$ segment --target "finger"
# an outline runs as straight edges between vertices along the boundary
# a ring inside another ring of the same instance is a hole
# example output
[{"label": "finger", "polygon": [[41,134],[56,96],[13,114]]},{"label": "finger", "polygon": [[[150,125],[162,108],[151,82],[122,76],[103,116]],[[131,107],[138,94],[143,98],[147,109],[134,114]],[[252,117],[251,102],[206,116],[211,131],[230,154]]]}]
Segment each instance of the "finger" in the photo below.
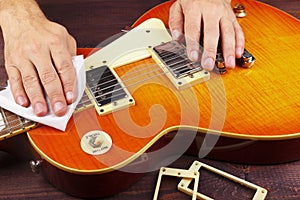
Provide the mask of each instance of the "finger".
[{"label": "finger", "polygon": [[214,68],[217,49],[219,37],[219,23],[217,18],[213,17],[210,15],[205,15],[203,21],[204,21],[204,25],[203,30],[204,28],[203,35],[204,33],[203,40],[203,52],[201,62],[203,68],[210,71]]},{"label": "finger", "polygon": [[189,58],[193,61],[197,61],[199,60],[200,52],[200,47],[199,42],[201,26],[201,14],[198,9],[190,9],[192,10],[188,10],[185,16],[185,23],[184,27],[185,31],[185,37],[186,41],[187,51]]},{"label": "finger", "polygon": [[70,36],[68,40],[68,49],[71,55],[72,56],[76,56],[77,48],[77,43],[75,39],[71,36]]},{"label": "finger", "polygon": [[45,91],[49,98],[53,111],[57,116],[61,116],[65,114],[67,110],[67,105],[64,94],[61,82],[59,77],[53,65],[50,57],[50,53],[47,50],[43,49],[39,52],[39,56],[33,56],[31,59],[33,62],[36,68],[42,84],[45,90]]},{"label": "finger", "polygon": [[171,31],[172,36],[174,40],[180,40],[183,34],[183,27],[184,19],[182,9],[180,3],[177,1],[173,3],[170,9],[169,18],[169,27]]},{"label": "finger", "polygon": [[235,66],[235,33],[233,25],[233,23],[229,20],[225,18],[222,18],[220,21],[221,34],[222,40],[222,47],[225,64],[226,67],[230,68],[234,68]]},{"label": "finger", "polygon": [[22,80],[25,91],[32,105],[34,112],[37,116],[43,116],[47,114],[48,110],[46,100],[45,101],[43,90],[40,84],[40,81],[37,73],[32,63],[28,62],[24,62],[22,67],[19,67],[21,75],[22,75]]},{"label": "finger", "polygon": [[30,103],[23,86],[22,79],[21,75],[18,69],[14,66],[10,65],[6,65],[6,69],[8,76],[12,93],[16,103],[22,106],[27,107],[28,107]]},{"label": "finger", "polygon": [[245,39],[243,31],[239,23],[235,20],[233,23],[233,25],[235,33],[235,53],[237,58],[240,58],[242,55],[244,51]]},{"label": "finger", "polygon": [[72,62],[72,56],[76,55],[76,43],[74,39],[70,38],[68,42],[68,44],[64,45],[52,47],[51,51],[51,55],[62,85],[65,97],[68,104],[72,103],[76,100],[77,94],[76,74],[75,69]]}]

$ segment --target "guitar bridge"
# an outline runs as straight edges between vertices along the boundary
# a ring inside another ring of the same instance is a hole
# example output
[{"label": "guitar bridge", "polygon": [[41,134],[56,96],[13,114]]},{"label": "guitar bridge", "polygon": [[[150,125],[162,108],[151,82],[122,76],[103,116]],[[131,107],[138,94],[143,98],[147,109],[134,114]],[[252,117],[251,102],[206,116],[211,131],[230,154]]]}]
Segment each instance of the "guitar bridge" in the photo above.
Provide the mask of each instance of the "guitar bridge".
[{"label": "guitar bridge", "polygon": [[94,104],[97,111],[99,115],[104,115],[120,109],[128,107],[135,104],[134,100],[128,91],[122,83],[117,74],[111,69],[108,66],[105,65],[95,68],[92,67],[92,69],[86,72],[87,82],[88,93]]},{"label": "guitar bridge", "polygon": [[187,55],[185,46],[181,44],[177,41],[169,41],[171,42],[164,43],[153,48],[154,52],[152,56],[160,66],[166,75],[171,81],[177,89],[181,89],[186,88],[199,83],[209,80],[210,74],[201,67],[200,61],[194,62],[189,59]]}]

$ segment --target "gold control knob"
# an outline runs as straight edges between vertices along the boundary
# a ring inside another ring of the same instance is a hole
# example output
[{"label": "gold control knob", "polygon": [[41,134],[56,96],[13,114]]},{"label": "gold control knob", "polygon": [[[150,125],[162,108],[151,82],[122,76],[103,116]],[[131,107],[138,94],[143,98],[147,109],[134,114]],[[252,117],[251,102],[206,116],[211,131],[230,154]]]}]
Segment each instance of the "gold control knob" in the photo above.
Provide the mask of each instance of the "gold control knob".
[{"label": "gold control knob", "polygon": [[246,17],[247,15],[247,11],[246,13],[245,6],[242,4],[238,4],[240,3],[236,4],[235,4],[233,9],[236,16],[236,17],[241,18]]}]

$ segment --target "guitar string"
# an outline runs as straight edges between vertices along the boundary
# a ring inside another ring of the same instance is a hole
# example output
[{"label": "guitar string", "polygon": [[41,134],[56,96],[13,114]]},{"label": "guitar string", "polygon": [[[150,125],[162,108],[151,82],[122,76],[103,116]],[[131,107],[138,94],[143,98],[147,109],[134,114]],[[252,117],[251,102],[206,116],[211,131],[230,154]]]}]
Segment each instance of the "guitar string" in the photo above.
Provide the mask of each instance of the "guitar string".
[{"label": "guitar string", "polygon": [[3,122],[2,120],[3,124],[8,124],[7,125],[7,129],[10,129],[10,127],[8,123],[6,123],[7,121],[6,115],[5,114],[5,110],[1,108],[1,112],[0,112],[2,116]]},{"label": "guitar string", "polygon": [[[13,119],[17,117],[18,116],[13,114],[9,115],[6,114],[5,117],[6,121],[2,120],[7,126],[5,129],[0,131],[0,133],[4,131],[5,130],[11,133],[14,131],[19,129],[22,125],[19,124],[15,125],[10,125],[16,123],[17,123],[18,119]],[[140,81],[134,83],[130,85],[127,85],[127,87],[123,87],[121,83],[115,84],[115,86],[120,84],[121,88],[117,90],[120,90],[126,88],[128,88],[137,84],[151,79],[165,74],[166,73],[160,73],[153,76],[148,77],[148,79],[144,79]],[[85,93],[81,99],[88,98],[88,100],[82,101],[79,102],[79,106],[80,105],[92,102],[91,101],[91,100],[88,95],[88,94]],[[114,90],[114,91],[106,93],[105,95],[104,94],[96,96],[94,95],[95,98],[99,98],[99,97],[103,96],[116,92],[116,90]],[[160,68],[158,68],[158,69],[150,71],[148,74],[152,72],[160,71]],[[113,94],[110,98],[114,98]],[[138,71],[143,71],[141,70],[140,70]],[[142,75],[143,76],[146,74]]]},{"label": "guitar string", "polygon": [[[163,61],[166,62],[167,62],[178,59],[179,58],[183,58],[183,59],[177,62],[175,62],[170,65],[168,65],[170,68],[171,66],[173,70],[179,70],[177,69],[183,68],[192,63],[197,63],[195,62],[189,61],[191,62],[184,65],[178,65],[178,67],[172,67],[173,66],[183,62],[189,60],[184,52],[182,55],[181,55],[176,52],[174,54],[171,49],[162,53],[161,53],[160,57],[165,60]],[[133,72],[126,73],[126,75],[138,74],[138,73],[143,70],[136,70]],[[115,80],[111,80],[107,82],[104,82],[104,84],[106,84]],[[184,69],[180,71],[177,71],[180,73],[184,71]],[[94,86],[96,87],[100,86],[98,85]],[[167,57],[169,57],[169,59],[166,59]],[[151,67],[153,66],[149,66],[149,68]],[[171,57],[169,56],[172,55]],[[105,78],[107,78],[106,76]],[[182,56],[183,55],[185,56]]]},{"label": "guitar string", "polygon": [[[0,129],[0,133],[7,131],[8,133],[12,133],[15,131],[22,129],[28,124],[32,125],[33,121],[23,118],[21,119],[25,121],[23,122],[22,120],[21,122],[19,118],[12,119],[17,116],[12,115],[6,117],[7,121],[6,123],[4,120],[0,120],[1,121],[5,124],[9,126],[2,129]],[[121,85],[121,88],[117,90],[120,90],[126,88],[128,88],[146,81],[166,74],[166,72],[162,72],[162,73],[157,74],[149,77],[146,79],[141,80],[134,83],[126,86],[127,87],[123,87],[120,83],[117,84]],[[91,104],[91,100],[88,95],[88,94],[85,93],[82,98],[82,99],[86,98],[89,100],[81,101],[80,101],[78,105],[82,107],[84,107],[86,103]],[[94,96],[96,99],[104,95],[99,95],[98,96]],[[116,90],[109,92],[112,93],[112,94],[116,92]],[[114,98],[117,97],[113,95],[109,98]],[[161,69],[158,69],[154,71],[159,71]],[[16,122],[16,126],[11,124],[15,124]],[[104,94],[106,95],[109,94],[110,93]],[[152,70],[153,73],[154,70]]]},{"label": "guitar string", "polygon": [[[140,81],[135,82],[132,84],[130,84],[125,87],[123,87],[121,83],[118,83],[112,86],[109,87],[113,87],[120,86],[122,87],[115,90],[105,93],[104,93],[100,95],[94,95],[94,94],[98,92],[97,91],[93,92],[93,94],[94,98],[100,98],[110,94],[111,94],[113,95],[109,98],[114,98],[113,93],[129,88],[142,82],[145,82],[146,81],[154,78],[165,74],[164,72],[159,74],[158,74],[154,76],[151,76],[146,79],[144,79]],[[91,99],[88,100],[81,102],[84,103],[90,102]],[[82,97],[88,97],[88,94],[84,94],[86,95]],[[161,69],[158,69],[155,71],[159,71]],[[154,70],[153,70],[150,72],[154,72]]]},{"label": "guitar string", "polygon": [[13,133],[15,131],[25,128],[27,124],[32,124],[36,123],[32,121],[19,116],[6,110],[2,108],[0,108],[1,110],[2,118],[0,121],[0,133],[5,133],[5,132],[9,133]]},{"label": "guitar string", "polygon": [[[170,73],[170,71],[168,71],[163,73],[162,73],[152,77],[150,77],[144,80],[142,80],[133,84],[129,85],[128,85],[125,87],[122,86],[121,83],[118,83],[102,89],[103,90],[113,87],[121,86],[122,87],[118,89],[111,92],[103,93],[101,95],[95,96],[95,93],[100,92],[98,91],[92,92],[94,98],[100,98],[105,96],[106,95],[111,94],[129,87],[133,86],[146,80],[148,80],[161,75],[165,75],[166,73]],[[173,59],[174,60],[179,58],[180,56],[182,59],[182,56],[169,51],[165,51],[168,53],[162,53],[165,54],[160,57],[164,58],[162,57],[167,57],[170,55],[175,54],[169,60],[169,61]],[[196,62],[194,62],[190,61],[190,62],[183,65],[179,65],[175,70],[177,70],[180,68],[182,68],[183,69],[177,72],[181,72],[185,70],[186,68],[183,67],[191,66],[192,64],[196,64]],[[140,73],[140,72],[148,68],[144,68],[141,70],[136,70],[133,72],[125,74],[127,75],[131,75],[135,73],[138,74],[136,73],[142,74],[143,77],[146,74]],[[142,76],[137,76],[131,79],[123,80],[122,79],[122,83],[124,83],[128,82],[128,81],[136,78],[140,78]],[[149,74],[155,71],[159,71],[160,69],[159,67],[158,69],[150,71],[147,73]],[[182,62],[182,60],[173,63],[173,65],[175,65]],[[99,87],[99,84],[91,88],[92,89],[96,87]],[[113,98],[114,97],[113,95],[109,98]],[[184,59],[184,61],[188,60],[189,59]],[[105,83],[101,83],[104,84],[109,83],[107,82]],[[187,57],[186,54],[185,57]],[[153,66],[148,66],[151,67]],[[89,99],[88,101],[90,101]]]},{"label": "guitar string", "polygon": [[[1,127],[0,132],[0,133],[6,131],[10,133],[11,133],[16,130],[19,130],[22,126],[27,124],[27,123],[31,123],[31,121],[26,119],[25,118],[21,118],[26,122],[21,122],[24,124],[20,124],[19,121],[21,121],[17,118],[18,116],[10,112],[5,110],[6,109],[1,108],[3,112],[2,113],[2,114],[6,120],[1,119],[0,122],[1,125],[2,123],[5,125],[3,129]],[[90,99],[91,100],[88,95],[89,94],[84,93],[82,99],[87,98],[87,100],[83,101],[81,101],[77,104],[82,105],[88,103],[90,103]],[[139,69],[137,73],[141,72],[149,68],[154,66],[147,66],[147,68],[145,69]],[[163,75],[163,73],[159,73],[161,74],[157,74],[156,76],[150,77],[147,79],[151,79],[158,76]],[[160,71],[160,68],[158,68],[158,69],[150,71],[149,73],[153,72]],[[95,98],[98,98],[104,95],[99,95],[101,96],[95,96]],[[115,86],[120,85],[122,84],[119,83],[117,84],[115,84]],[[139,84],[138,83],[138,82],[135,83],[131,85]],[[124,87],[123,87],[118,90],[124,89]],[[141,81],[146,81],[146,79],[145,79]],[[130,73],[133,75],[134,75],[134,73]],[[112,93],[116,91],[115,89]],[[146,75],[145,73],[143,76]],[[127,83],[129,80],[128,78]],[[110,97],[113,98],[114,96]],[[132,81],[134,79],[133,77]],[[17,125],[12,125],[15,124]],[[107,95],[106,93],[105,95]],[[27,122],[25,121],[27,120]]]},{"label": "guitar string", "polygon": [[[170,73],[170,71],[164,72],[157,74],[154,75],[133,83],[131,84],[129,84],[124,87],[123,87],[121,83],[118,83],[112,86],[105,88],[106,89],[110,87],[119,86],[121,86],[122,87],[115,90],[106,93],[100,94],[102,95],[97,95],[95,96],[94,94],[98,92],[96,91],[93,93],[94,98],[100,98],[110,94],[112,94],[118,91],[125,89],[127,89],[136,85],[152,79],[166,74],[169,73]],[[157,68],[157,69],[150,71],[146,74],[144,74],[140,76],[134,77],[136,78],[128,79],[121,82],[124,83],[125,83],[129,81],[130,80],[134,79],[139,78],[146,75],[154,72],[161,71],[161,68]],[[90,101],[92,99],[90,99],[84,102],[82,103],[86,103]],[[110,98],[111,99],[115,97],[115,96],[112,95]],[[187,65],[194,63],[192,62],[188,64]],[[87,93],[86,96],[88,96]],[[140,69],[139,71],[141,71]]]},{"label": "guitar string", "polygon": [[[29,120],[24,118],[18,118],[11,120],[10,119],[16,116],[12,112],[10,116],[5,116],[8,122],[9,127],[1,128],[2,124],[0,127],[0,134],[3,130],[8,129],[12,129],[14,130],[18,128],[23,127],[28,123],[32,123],[33,122]],[[118,82],[118,83],[112,86],[106,87],[108,88],[103,88],[103,90],[112,87],[120,86],[122,87],[116,90],[96,96],[93,97],[98,98],[100,98],[109,94],[112,94],[119,90],[128,89],[128,88],[160,76],[161,76],[171,72],[169,71],[165,72],[163,71],[162,73],[156,74],[128,85],[124,88],[121,83]],[[128,73],[125,74],[127,75],[121,78],[123,78],[127,76],[138,74],[140,74],[140,76],[135,76],[132,78],[122,80],[123,85],[125,83],[149,74],[154,73],[161,71],[161,68],[157,68],[154,70],[148,71],[148,69],[154,67],[151,65],[147,65],[147,67],[139,68],[137,71],[136,69]],[[81,101],[77,104],[79,105],[83,105],[81,104],[89,103],[89,105],[91,100],[88,95],[88,94],[85,93],[82,98],[82,99],[86,98],[89,100]],[[177,59],[178,58],[184,58],[180,55],[176,54],[175,55],[170,58],[170,59],[164,61],[166,62]],[[189,62],[189,63],[182,65],[177,66],[179,67],[173,68],[173,69],[177,70],[177,69],[186,67],[187,66],[194,63],[195,62]],[[171,52],[160,56],[163,58],[167,57],[173,53]],[[186,58],[183,60],[172,63],[172,65],[175,65],[182,62],[187,60]],[[111,80],[101,84],[107,84],[114,80]],[[2,119],[0,122],[3,122],[3,124],[8,124]],[[144,71],[147,70],[147,73],[139,73]],[[17,123],[17,125],[10,126],[12,125],[9,124],[15,124],[13,123]],[[114,98],[113,94],[110,98]],[[93,87],[97,87],[100,85],[97,85]],[[182,69],[181,71],[178,72],[182,72]]]},{"label": "guitar string", "polygon": [[[4,124],[0,126],[0,135],[7,133],[10,133],[11,134],[15,132],[20,130],[24,130],[28,127],[36,124],[37,123],[32,121],[24,122],[20,121],[17,119],[13,119],[15,120],[5,122]],[[10,125],[15,123],[19,123],[15,125]]]},{"label": "guitar string", "polygon": [[[131,75],[139,74],[143,71],[148,68],[145,68],[145,69],[132,71],[128,73],[127,72],[125,77]],[[195,62],[191,62],[189,63],[188,63],[184,65],[180,65],[176,68],[172,68],[176,70],[177,70],[181,68],[183,68],[182,70],[178,71],[178,73],[180,73],[184,71],[184,66],[185,67],[189,66],[191,64]],[[179,62],[171,63],[173,64],[168,66],[170,66],[178,64],[182,62],[183,61],[177,61]],[[111,80],[103,83],[101,83],[102,85],[107,84],[110,82],[114,81],[115,80]],[[113,85],[106,88],[103,88],[103,90],[107,89],[111,87],[115,86],[117,85]],[[96,87],[101,86],[98,84],[93,87],[90,88],[93,89]],[[128,80],[123,81],[123,83],[126,83],[126,81],[130,81],[130,79],[126,79]],[[139,78],[137,75],[136,77],[135,77],[131,79]],[[180,56],[176,57],[175,56],[174,60],[178,58]],[[150,68],[153,66],[148,66],[149,69]],[[155,70],[151,71],[150,72],[150,73],[154,71]],[[183,60],[185,61],[188,59]],[[141,74],[143,75],[144,75],[146,74]],[[157,71],[159,70],[158,68]]]},{"label": "guitar string", "polygon": [[[157,71],[160,71],[160,68],[150,71],[146,74],[140,73],[141,72],[147,70],[147,68],[154,67],[151,65],[146,68],[140,69],[133,72],[127,73],[126,76],[121,77],[123,78],[123,79],[130,75],[141,74],[140,76],[136,76],[132,78],[123,80],[122,83],[125,83],[130,81],[134,79],[141,78],[139,77],[144,76]],[[180,73],[185,71],[187,69],[184,67],[187,67],[191,65],[191,64],[195,64],[195,62],[190,62],[183,65],[179,65],[177,68],[171,68],[176,70],[181,68],[183,70],[179,70],[176,72]],[[111,82],[115,80],[109,80],[111,81],[104,82],[100,84],[98,84],[92,87],[89,88],[92,89],[93,89],[98,87],[102,85],[109,84],[107,83]],[[121,85],[120,83],[116,83],[118,84],[107,86],[109,87],[103,88],[101,89],[104,90]],[[187,59],[185,60],[176,62],[169,66],[175,65],[183,62],[187,60]],[[100,94],[103,96],[110,94],[112,92],[107,92],[109,93]],[[115,92],[122,89],[122,88],[113,91]],[[169,71],[162,74],[163,75],[170,72]],[[100,97],[102,96],[97,96],[97,98]],[[174,58],[177,59],[178,57]],[[148,80],[147,78],[146,81]],[[164,68],[166,68],[165,66]],[[140,83],[139,81],[138,83]],[[128,89],[128,86],[127,87]]]},{"label": "guitar string", "polygon": [[[137,73],[138,73],[143,70],[135,70],[134,72],[130,71],[132,72],[127,72],[126,75],[131,75]],[[175,60],[176,59],[181,55],[178,55],[178,57],[173,58],[175,57],[171,57],[171,59],[167,60],[164,61],[167,62],[174,58]],[[172,53],[169,53],[168,55],[168,52],[166,56],[166,53],[164,53],[164,56],[167,57],[170,55],[172,55]],[[161,56],[159,57],[163,58],[163,56]],[[153,66],[148,66],[149,68]],[[179,66],[178,68],[180,68]],[[176,67],[175,69],[177,69]],[[113,81],[112,79],[111,81]],[[176,54],[175,55],[176,57]]]},{"label": "guitar string", "polygon": [[[18,125],[8,126],[1,126],[0,131],[0,135],[11,134],[15,133],[21,130],[26,130],[26,128],[28,128],[34,125],[37,125],[37,123],[32,121],[29,123],[30,122],[26,123],[23,123],[23,122]],[[6,125],[8,125],[7,123]]]},{"label": "guitar string", "polygon": [[[19,123],[20,121],[15,114],[11,113],[8,111],[0,107],[4,118],[0,118],[0,133],[4,132],[5,131],[10,133],[22,127],[23,125]],[[90,102],[90,100],[87,94],[85,93],[82,98],[82,99],[87,98],[88,100],[79,102],[79,105],[82,105],[88,102]],[[140,74],[142,73],[139,73],[147,69],[138,69],[140,70],[135,70],[132,72],[125,75],[127,75],[132,74],[130,75]],[[114,81],[115,80],[111,80],[106,82],[107,84],[112,81]],[[119,82],[118,84],[112,85],[114,86],[121,85]],[[153,67],[151,66],[147,66],[147,68]],[[101,96],[97,96],[94,98],[98,98]],[[160,69],[158,69],[154,71],[158,71]],[[131,79],[134,79],[138,77],[135,77]],[[129,81],[130,81],[130,79],[126,80]],[[27,120],[25,119],[23,118],[23,120]],[[99,85],[95,86],[98,87],[98,86]],[[31,120],[27,121],[30,122],[30,121]],[[108,94],[103,94],[106,95]],[[12,125],[15,124],[17,125]],[[111,85],[110,87],[112,87]]]}]

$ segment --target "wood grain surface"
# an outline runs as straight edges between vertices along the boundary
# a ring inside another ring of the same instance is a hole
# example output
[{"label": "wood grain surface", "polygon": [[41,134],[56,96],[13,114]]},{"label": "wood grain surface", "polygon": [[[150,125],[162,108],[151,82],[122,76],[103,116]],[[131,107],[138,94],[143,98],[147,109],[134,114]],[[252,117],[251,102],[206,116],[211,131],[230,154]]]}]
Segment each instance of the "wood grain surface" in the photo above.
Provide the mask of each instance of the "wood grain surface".
[{"label": "wood grain surface", "polygon": [[[120,29],[127,25],[131,25],[141,14],[161,1],[151,1],[145,5],[145,2],[137,0],[94,1],[90,0],[82,2],[78,0],[53,1],[39,0],[41,7],[49,18],[65,25],[77,40],[79,47],[92,47],[112,35],[119,33]],[[205,159],[201,159],[201,161],[268,189],[267,199],[300,199],[300,161],[277,165],[242,165]],[[30,172],[28,161],[21,161],[10,155],[4,152],[0,152],[0,199],[77,199],[59,191],[48,183],[40,174],[34,174]],[[200,184],[200,191],[217,199],[248,199],[253,193],[253,191],[249,191],[237,184],[222,179],[204,171]],[[157,177],[157,172],[152,172],[145,175],[142,179],[129,189],[121,193],[106,199],[151,199],[153,195]],[[160,199],[192,199],[175,189],[180,179],[167,177],[163,181],[160,194]],[[264,2],[286,11],[296,17],[300,18],[300,6],[298,1],[264,0]],[[184,156],[171,165],[174,167],[187,169],[196,158],[188,156]],[[1,75],[0,86],[5,84],[5,76],[2,76],[3,68],[3,43],[1,40],[0,45]],[[23,146],[19,146],[15,151],[22,151]]]}]

